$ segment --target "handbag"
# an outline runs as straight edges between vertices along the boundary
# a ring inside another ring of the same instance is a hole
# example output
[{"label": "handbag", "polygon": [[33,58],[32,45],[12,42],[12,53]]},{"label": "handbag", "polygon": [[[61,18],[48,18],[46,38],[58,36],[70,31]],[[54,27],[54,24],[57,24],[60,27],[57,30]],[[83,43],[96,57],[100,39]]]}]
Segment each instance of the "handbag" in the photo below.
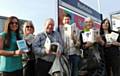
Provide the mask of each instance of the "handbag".
[{"label": "handbag", "polygon": [[87,65],[86,69],[89,70],[94,70],[98,68],[99,68],[100,64],[99,63],[101,58],[100,55],[99,51],[97,50],[95,46],[91,47],[89,49],[85,50],[84,51],[85,60],[86,60],[85,64]]}]

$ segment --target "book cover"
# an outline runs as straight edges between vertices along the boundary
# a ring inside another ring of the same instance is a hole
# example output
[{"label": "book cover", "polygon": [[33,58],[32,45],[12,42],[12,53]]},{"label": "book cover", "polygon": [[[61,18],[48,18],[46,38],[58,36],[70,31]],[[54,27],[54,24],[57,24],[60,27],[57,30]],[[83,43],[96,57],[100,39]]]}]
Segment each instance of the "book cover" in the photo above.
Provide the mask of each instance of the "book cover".
[{"label": "book cover", "polygon": [[112,35],[110,34],[105,34],[106,42],[109,44],[111,44],[113,40],[112,39]]},{"label": "book cover", "polygon": [[17,45],[19,49],[20,50],[24,52],[28,52],[29,51],[25,40],[17,40]]},{"label": "book cover", "polygon": [[71,37],[71,31],[72,33],[71,29],[71,25],[67,24],[65,24],[64,27],[64,33],[66,37]]},{"label": "book cover", "polygon": [[59,48],[59,43],[55,42],[53,42],[52,44],[51,42],[50,49],[52,52],[57,52]]},{"label": "book cover", "polygon": [[44,46],[47,50],[51,50],[50,49],[51,42],[49,38],[47,36]]},{"label": "book cover", "polygon": [[33,34],[29,34],[29,35],[24,37],[24,38],[30,46],[31,43],[32,44],[34,37],[34,35]]},{"label": "book cover", "polygon": [[64,32],[67,37],[71,37],[71,33],[72,35],[73,33],[77,35],[79,34],[79,30],[74,22],[72,25],[66,24],[64,26]]},{"label": "book cover", "polygon": [[83,42],[87,42],[89,37],[90,32],[89,34],[89,32],[85,32],[81,34],[83,35],[82,36]]},{"label": "book cover", "polygon": [[56,52],[58,50],[59,44],[60,43],[54,42],[52,44],[50,40],[47,36],[44,46],[47,50],[53,51],[51,52]]},{"label": "book cover", "polygon": [[82,33],[83,42],[95,42],[95,31],[94,30],[90,30],[90,31]]},{"label": "book cover", "polygon": [[114,41],[117,41],[119,34],[114,32],[111,32],[111,36]]},{"label": "book cover", "polygon": [[117,41],[119,34],[118,34],[114,32],[109,33],[111,34],[106,34],[105,36],[107,43],[111,44],[113,41]]}]

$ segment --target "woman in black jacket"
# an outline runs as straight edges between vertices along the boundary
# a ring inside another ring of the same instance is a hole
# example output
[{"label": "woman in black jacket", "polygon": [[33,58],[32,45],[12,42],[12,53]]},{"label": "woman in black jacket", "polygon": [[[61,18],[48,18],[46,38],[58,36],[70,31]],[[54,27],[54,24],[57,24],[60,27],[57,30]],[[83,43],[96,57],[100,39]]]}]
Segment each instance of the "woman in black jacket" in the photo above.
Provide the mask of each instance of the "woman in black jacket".
[{"label": "woman in black jacket", "polygon": [[32,42],[34,38],[34,34],[33,34],[35,30],[33,23],[30,21],[28,21],[24,23],[23,28],[23,36],[26,41],[27,45],[29,49],[29,53],[28,51],[26,54],[25,53],[23,57],[26,59],[24,59],[26,63],[26,65],[25,63],[24,67],[23,71],[24,69],[23,74],[25,76],[35,76],[35,58],[32,47]]},{"label": "woman in black jacket", "polygon": [[[104,50],[104,55],[106,64],[107,76],[111,76],[113,73],[113,76],[120,76],[120,52],[119,48],[120,44],[120,37],[119,33],[116,32],[111,30],[110,23],[108,19],[104,19],[101,23],[100,33],[100,37],[98,39],[99,43],[103,46]],[[110,38],[113,39],[109,42],[107,38],[107,35],[110,34],[113,33],[117,34],[117,35],[115,36],[115,35],[113,36],[112,37],[116,36],[115,37],[118,35],[118,39],[117,37],[117,40]]]},{"label": "woman in black jacket", "polygon": [[[102,54],[101,50],[102,51],[101,47],[97,44],[95,39],[94,39],[90,40],[87,40],[91,38],[90,33],[92,32],[90,31],[95,31],[94,27],[94,23],[92,19],[90,18],[86,18],[85,20],[85,24],[86,24],[83,31],[81,31],[80,36],[81,48],[83,51],[83,56],[84,54],[83,61],[83,65],[81,64],[82,67],[80,68],[83,68],[85,64],[86,66],[87,64],[86,68],[83,69],[86,71],[87,71],[87,76],[104,76],[105,74],[105,67],[103,58]],[[86,40],[86,36],[84,39],[84,35],[88,36]],[[95,38],[97,37],[93,35],[94,37]],[[84,62],[85,61],[87,62]]]}]

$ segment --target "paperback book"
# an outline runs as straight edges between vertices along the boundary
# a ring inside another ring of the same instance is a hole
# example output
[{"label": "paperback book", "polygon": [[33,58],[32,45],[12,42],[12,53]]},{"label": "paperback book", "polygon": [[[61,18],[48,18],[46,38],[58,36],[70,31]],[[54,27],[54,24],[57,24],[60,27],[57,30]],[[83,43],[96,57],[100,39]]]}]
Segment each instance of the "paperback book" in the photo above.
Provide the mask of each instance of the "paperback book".
[{"label": "paperback book", "polygon": [[55,42],[51,43],[50,39],[47,37],[45,42],[44,46],[46,49],[51,51],[54,52],[58,51],[59,45],[59,43]]},{"label": "paperback book", "polygon": [[112,32],[109,34],[105,34],[105,37],[108,44],[110,44],[114,41],[117,41],[119,34],[115,33],[116,32]]},{"label": "paperback book", "polygon": [[25,40],[17,40],[17,45],[19,49],[20,50],[24,52],[28,52],[29,51]]}]

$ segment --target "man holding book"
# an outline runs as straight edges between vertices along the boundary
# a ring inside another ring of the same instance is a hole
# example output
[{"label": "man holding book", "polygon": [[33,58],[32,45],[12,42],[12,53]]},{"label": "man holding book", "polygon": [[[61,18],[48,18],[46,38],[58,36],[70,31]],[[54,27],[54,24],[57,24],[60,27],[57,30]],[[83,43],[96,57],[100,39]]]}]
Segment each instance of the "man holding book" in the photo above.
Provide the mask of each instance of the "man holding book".
[{"label": "man holding book", "polygon": [[61,38],[64,44],[64,53],[69,59],[68,58],[71,69],[71,76],[78,76],[79,72],[80,57],[80,47],[79,49],[80,44],[79,37],[78,39],[77,35],[78,37],[76,29],[77,29],[77,28],[75,24],[71,25],[70,24],[71,17],[70,14],[66,13],[66,15],[64,15],[63,20],[63,25],[59,25],[58,30],[61,36]]}]

